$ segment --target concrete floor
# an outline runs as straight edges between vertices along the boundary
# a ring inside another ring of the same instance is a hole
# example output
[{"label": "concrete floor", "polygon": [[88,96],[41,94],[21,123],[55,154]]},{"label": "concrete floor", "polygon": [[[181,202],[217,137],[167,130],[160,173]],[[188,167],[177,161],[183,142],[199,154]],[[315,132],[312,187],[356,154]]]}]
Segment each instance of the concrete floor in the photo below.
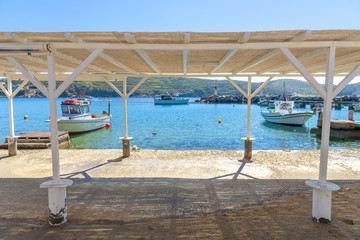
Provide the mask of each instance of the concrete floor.
[{"label": "concrete floor", "polygon": [[[67,157],[64,161],[62,178],[71,178],[75,184],[67,189],[68,223],[60,227],[50,227],[47,223],[48,210],[46,189],[40,189],[38,185],[51,178],[47,177],[34,177],[46,175],[51,168],[51,163],[48,158],[49,151],[22,152],[20,156],[8,158],[0,150],[1,173],[9,176],[0,178],[0,239],[265,239],[360,239],[360,182],[358,169],[347,170],[343,161],[356,162],[357,151],[332,152],[333,165],[329,172],[333,176],[339,175],[342,179],[331,181],[342,186],[341,190],[334,193],[332,210],[333,220],[331,224],[320,224],[312,222],[311,213],[312,192],[303,182],[307,179],[295,174],[293,178],[280,172],[286,170],[294,171],[294,164],[305,177],[314,171],[311,167],[314,163],[307,160],[317,157],[317,152],[272,153],[268,152],[255,154],[252,164],[238,159],[237,152],[220,151],[216,152],[197,151],[171,152],[162,151],[156,152],[146,150],[141,154],[134,154],[128,159],[115,158],[109,150],[87,151],[64,151],[60,154]],[[194,164],[192,171],[183,171],[192,167],[185,165],[190,162]],[[92,161],[74,162],[81,157]],[[268,163],[273,163],[271,175]],[[176,177],[169,177],[170,172],[175,172]],[[132,177],[141,174],[145,177]],[[175,171],[183,165],[184,169]],[[304,158],[299,160],[299,154]],[[174,156],[168,162],[169,156]],[[49,169],[43,169],[46,164]],[[197,172],[200,177],[196,179]],[[297,159],[294,163],[291,159]],[[123,173],[127,169],[132,170]]]}]

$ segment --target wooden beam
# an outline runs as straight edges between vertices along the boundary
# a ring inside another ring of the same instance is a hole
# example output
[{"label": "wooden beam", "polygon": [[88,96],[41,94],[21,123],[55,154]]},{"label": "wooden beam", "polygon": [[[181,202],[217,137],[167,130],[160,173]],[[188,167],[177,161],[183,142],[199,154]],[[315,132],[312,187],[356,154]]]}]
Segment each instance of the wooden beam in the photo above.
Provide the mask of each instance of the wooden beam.
[{"label": "wooden beam", "polygon": [[33,76],[23,65],[13,58],[11,57],[7,57],[8,61],[12,63],[29,81],[34,85],[47,97],[48,97],[48,92],[47,90],[42,83]]},{"label": "wooden beam", "polygon": [[[360,48],[360,41],[308,41],[304,42],[272,42],[250,43],[201,43],[179,44],[138,44],[140,43],[133,44],[111,43],[81,43],[59,42],[53,42],[52,45],[55,49],[64,49],[62,48],[71,49],[92,49],[101,48],[105,50],[107,49],[122,50],[140,50],[144,51],[149,50],[196,50],[219,50],[242,49],[277,49],[282,47],[285,48],[321,48],[333,46],[343,48]],[[0,43],[0,49],[7,48],[18,48],[22,46],[18,44],[14,46],[9,45],[9,43]]]},{"label": "wooden beam", "polygon": [[232,50],[228,52],[223,57],[220,61],[218,66],[217,66],[210,71],[209,74],[214,73],[216,71],[231,58],[238,50],[239,49],[236,49]]},{"label": "wooden beam", "polygon": [[279,50],[271,50],[271,51],[264,55],[259,57],[257,57],[246,64],[231,71],[233,73],[238,73],[243,72],[249,69],[250,68],[255,66],[275,56],[279,53]]},{"label": "wooden beam", "polygon": [[116,92],[123,98],[125,97],[123,93],[114,85],[109,81],[106,81],[107,84]]},{"label": "wooden beam", "polygon": [[140,50],[136,50],[136,51],[145,62],[157,73],[161,73],[158,69],[158,68],[155,64],[150,58],[147,54],[146,52]]},{"label": "wooden beam", "polygon": [[[24,64],[22,65],[28,69],[31,69],[32,71],[41,72],[45,72],[47,71],[47,67],[39,68],[40,67],[35,67],[31,65]],[[7,64],[11,65],[10,63],[5,60],[0,59],[0,64]]]},{"label": "wooden beam", "polygon": [[[242,66],[231,71],[231,72],[235,73],[239,73],[247,70],[275,56],[280,53],[278,49],[275,49],[262,56],[258,57],[255,58],[243,66]],[[311,35],[311,31],[306,31],[304,32],[290,40],[289,42],[295,42],[302,41],[309,37]]]},{"label": "wooden beam", "polygon": [[245,91],[240,88],[233,80],[228,77],[225,78],[228,80],[237,90],[238,88],[238,92],[239,91],[247,98],[249,98],[249,95],[245,93]]},{"label": "wooden beam", "polygon": [[319,94],[322,98],[325,98],[326,94],[325,90],[321,87],[321,86],[314,78],[305,68],[295,56],[286,48],[280,48],[281,51],[284,55],[294,66],[302,75],[309,83]]},{"label": "wooden beam", "polygon": [[[355,51],[357,52],[353,52],[340,56],[336,57],[335,61],[338,62],[345,61],[354,58],[359,58],[360,56],[360,51]],[[309,70],[315,70],[324,67],[322,66],[326,64],[326,60],[324,61],[322,61],[309,65],[304,66]],[[336,66],[335,67],[336,69]]]},{"label": "wooden beam", "polygon": [[16,89],[11,95],[11,97],[15,97],[18,92],[30,81],[27,79],[26,79],[24,80],[23,81]]},{"label": "wooden beam", "polygon": [[90,65],[103,50],[104,49],[95,49],[77,68],[61,85],[57,88],[55,93],[56,97],[59,97],[66,88],[75,80],[78,75],[82,72]]},{"label": "wooden beam", "polygon": [[[46,66],[47,66],[47,61],[40,58],[38,58],[31,56],[28,55],[24,56],[18,56],[16,57],[22,59],[37,63],[42,64]],[[66,71],[73,71],[74,69],[74,68],[67,66],[59,64],[54,65],[58,68],[62,69]]]},{"label": "wooden beam", "polygon": [[133,88],[130,92],[126,94],[126,98],[127,98],[136,90],[137,90],[140,85],[146,80],[147,80],[148,77],[143,77],[139,83],[135,86]]},{"label": "wooden beam", "polygon": [[[33,42],[32,41],[25,38],[21,37],[14,33],[6,33],[5,36],[10,40],[15,41],[21,43],[33,44]],[[73,63],[81,64],[82,61],[75,58],[71,56],[55,51],[55,56],[56,56],[63,59]],[[96,66],[91,66],[89,67],[96,71],[111,73],[107,70]],[[28,66],[27,66],[25,67],[30,67]],[[65,36],[66,38],[66,33]],[[72,69],[71,71],[73,71]],[[47,63],[46,64],[47,66]]]},{"label": "wooden beam", "polygon": [[10,93],[8,91],[4,86],[2,82],[0,82],[0,89],[3,91],[7,98],[11,97],[10,96]]},{"label": "wooden beam", "polygon": [[258,93],[260,91],[273,79],[273,77],[269,77],[262,85],[251,94],[251,98],[255,97]]},{"label": "wooden beam", "polygon": [[[321,55],[325,54],[325,49],[321,48],[323,49],[317,49],[306,54],[298,58],[299,61],[304,61]],[[259,72],[261,74],[267,72],[273,72],[279,69],[290,66],[292,64],[288,61],[281,63],[275,66],[271,67]]]},{"label": "wooden beam", "polygon": [[248,42],[251,36],[251,32],[244,32],[243,36],[240,38],[239,37],[238,43],[244,43]]},{"label": "wooden beam", "polygon": [[[128,67],[107,54],[103,53],[101,53],[99,57],[100,57],[105,60],[118,67],[132,73],[136,73],[136,71]],[[65,36],[68,40],[73,42],[84,43],[84,41],[73,34],[68,32],[69,33],[65,33]],[[91,52],[92,50],[90,49],[86,49]],[[90,66],[92,66],[91,64]]]},{"label": "wooden beam", "polygon": [[332,99],[333,98],[335,98],[346,86],[347,85],[360,73],[360,64],[358,65],[340,82],[333,91]]},{"label": "wooden beam", "polygon": [[339,73],[343,70],[341,69],[347,69],[356,67],[356,65],[360,64],[360,61],[355,61],[357,62],[353,62],[345,64],[339,65],[334,68],[336,68],[336,72]]},{"label": "wooden beam", "polygon": [[191,39],[191,33],[189,32],[185,32],[184,37],[184,44],[190,44],[191,40],[190,37]]}]

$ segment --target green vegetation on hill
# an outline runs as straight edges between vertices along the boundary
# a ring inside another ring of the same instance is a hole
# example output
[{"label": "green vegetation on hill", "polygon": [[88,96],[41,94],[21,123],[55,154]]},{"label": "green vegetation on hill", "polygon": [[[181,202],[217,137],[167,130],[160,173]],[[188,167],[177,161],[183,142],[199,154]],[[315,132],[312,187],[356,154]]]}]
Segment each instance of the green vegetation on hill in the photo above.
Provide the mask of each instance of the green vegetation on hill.
[{"label": "green vegetation on hill", "polygon": [[[180,96],[199,97],[208,95],[214,93],[215,80],[201,79],[202,78],[168,77],[164,78],[156,77],[151,77],[144,82],[132,95],[134,97],[141,97],[152,96],[167,93],[176,96]],[[264,89],[260,91],[259,95],[282,95],[285,90],[288,95],[293,95],[314,96],[318,95],[316,92],[307,82],[293,79],[282,79],[278,80],[272,80]],[[104,82],[74,82],[60,97],[80,96],[109,97],[118,97],[118,94]],[[217,80],[218,91],[218,95],[242,95],[231,83],[226,80]],[[26,87],[16,96],[40,97],[43,95],[29,82]],[[342,92],[343,95],[360,95],[360,83],[348,85]],[[128,93],[140,80],[140,78],[129,77],[127,83]],[[235,81],[246,93],[247,90],[247,81]],[[256,90],[262,83],[254,82],[252,85],[252,91]],[[122,91],[122,81],[117,82],[113,82],[116,87]],[[13,83],[14,87],[22,81],[14,81]],[[5,95],[0,90],[0,97]],[[58,81],[58,86],[62,83]],[[45,86],[48,84],[43,82]]]}]

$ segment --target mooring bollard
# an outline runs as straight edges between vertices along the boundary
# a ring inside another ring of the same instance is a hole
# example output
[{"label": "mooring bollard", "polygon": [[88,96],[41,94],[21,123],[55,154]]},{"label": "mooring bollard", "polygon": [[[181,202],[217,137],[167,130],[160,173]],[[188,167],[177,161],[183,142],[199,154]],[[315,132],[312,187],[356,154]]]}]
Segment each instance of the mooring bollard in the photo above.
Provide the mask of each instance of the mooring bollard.
[{"label": "mooring bollard", "polygon": [[325,184],[321,184],[320,181],[316,180],[308,180],[304,183],[309,186],[313,188],[313,193],[312,216],[314,220],[315,221],[321,223],[327,223],[331,222],[331,207],[332,191],[336,191],[340,189],[341,188],[337,185],[330,182],[326,182]]},{"label": "mooring bollard", "polygon": [[123,156],[124,157],[129,157],[130,155],[130,140],[134,138],[130,137],[126,137],[128,138],[123,137],[119,138],[122,140]]},{"label": "mooring bollard", "polygon": [[244,159],[249,160],[251,160],[252,156],[252,141],[256,139],[254,138],[240,138],[245,141],[245,142]]},{"label": "mooring bollard", "polygon": [[18,137],[16,136],[14,137],[6,137],[6,139],[8,143],[8,152],[9,156],[13,156],[17,155],[17,141]]},{"label": "mooring bollard", "polygon": [[351,110],[350,110],[348,114],[348,120],[353,120],[353,112],[355,111]]},{"label": "mooring bollard", "polygon": [[73,181],[69,179],[61,179],[59,183],[54,183],[53,180],[48,181],[41,184],[39,188],[48,188],[48,194],[49,216],[49,224],[53,226],[58,226],[63,224],[67,222],[67,208],[66,191],[66,187],[73,185]]}]

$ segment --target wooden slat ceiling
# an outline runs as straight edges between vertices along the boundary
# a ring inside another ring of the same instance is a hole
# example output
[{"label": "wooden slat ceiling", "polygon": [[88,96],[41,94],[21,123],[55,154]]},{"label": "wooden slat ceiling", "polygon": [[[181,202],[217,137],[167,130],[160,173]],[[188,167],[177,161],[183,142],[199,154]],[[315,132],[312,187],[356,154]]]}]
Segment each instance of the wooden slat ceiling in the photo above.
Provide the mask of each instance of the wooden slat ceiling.
[{"label": "wooden slat ceiling", "polygon": [[[122,73],[130,75],[139,73],[144,74],[168,73],[185,74],[238,74],[254,73],[263,74],[291,74],[296,73],[296,69],[287,60],[278,49],[239,49],[227,59],[233,49],[183,50],[176,49],[170,50],[155,50],[129,49],[123,50],[105,49],[102,54],[85,69],[84,73]],[[242,32],[207,33],[189,32],[133,32],[129,33],[115,32],[28,32],[0,33],[0,44],[15,43],[21,44],[28,43],[42,43],[46,44],[59,43],[95,43],[104,44],[108,43],[128,45],[135,44],[188,44],[192,45],[199,44],[225,44],[291,42],[348,41],[360,41],[360,30],[321,30],[315,31],[292,30],[288,31]],[[80,48],[70,49],[55,49],[56,70],[58,73],[71,72],[90,54],[91,49]],[[325,72],[326,64],[326,52],[324,48],[292,48],[291,51],[311,73]],[[335,73],[341,73],[349,72],[360,63],[360,47],[352,48],[338,48],[336,54]],[[14,58],[28,69],[31,73],[47,72],[46,56],[41,54],[21,55],[14,54]],[[12,53],[2,50],[0,54],[0,72],[19,72],[16,68],[9,63],[7,59]]]}]

